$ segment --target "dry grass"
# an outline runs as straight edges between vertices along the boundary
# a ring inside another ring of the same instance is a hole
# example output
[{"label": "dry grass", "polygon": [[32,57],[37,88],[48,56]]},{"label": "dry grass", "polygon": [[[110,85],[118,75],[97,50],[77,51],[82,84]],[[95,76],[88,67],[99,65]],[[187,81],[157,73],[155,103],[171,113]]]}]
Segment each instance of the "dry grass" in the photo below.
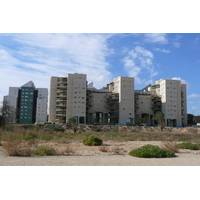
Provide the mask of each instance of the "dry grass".
[{"label": "dry grass", "polygon": [[13,141],[7,141],[3,142],[3,145],[2,146],[5,151],[6,155],[9,156],[31,156],[33,153],[35,144],[31,144],[27,142],[20,140],[17,140]]},{"label": "dry grass", "polygon": [[99,149],[99,151],[103,152],[107,152],[108,151],[108,147],[104,146],[101,146],[97,149]]},{"label": "dry grass", "polygon": [[166,149],[170,150],[176,153],[179,152],[179,148],[177,142],[175,141],[164,141],[163,143],[163,147]]},{"label": "dry grass", "polygon": [[68,145],[62,150],[58,150],[56,151],[56,155],[70,155],[74,153],[75,153],[74,149]]},{"label": "dry grass", "polygon": [[198,129],[193,127],[186,127],[186,131],[191,134],[197,134],[198,133]]},{"label": "dry grass", "polygon": [[121,152],[125,152],[123,148],[115,147],[112,149],[113,153],[118,154],[123,153]]}]

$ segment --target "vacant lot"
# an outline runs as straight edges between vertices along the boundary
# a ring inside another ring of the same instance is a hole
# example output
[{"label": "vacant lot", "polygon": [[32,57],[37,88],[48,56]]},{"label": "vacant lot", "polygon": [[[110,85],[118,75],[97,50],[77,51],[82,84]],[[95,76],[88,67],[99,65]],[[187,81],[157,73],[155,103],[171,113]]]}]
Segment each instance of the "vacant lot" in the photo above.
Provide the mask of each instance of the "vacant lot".
[{"label": "vacant lot", "polygon": [[[138,148],[146,144],[151,144],[163,147],[166,141],[178,144],[182,142],[187,142],[200,143],[200,134],[199,129],[189,127],[187,128],[167,128],[164,132],[160,132],[159,127],[127,127],[105,126],[88,126],[76,127],[77,131],[75,134],[72,126],[28,126],[20,126],[8,127],[8,129],[0,131],[1,142],[2,146],[0,146],[0,165],[3,166],[200,166],[200,150],[179,149],[174,158],[138,158],[127,155],[132,150]],[[35,155],[29,156],[7,156],[5,149],[3,147],[6,142],[11,141],[19,141],[17,140],[39,146],[42,145],[48,145],[54,148],[57,152],[61,152],[60,155],[46,156],[39,156]],[[87,146],[83,145],[82,141],[85,136],[91,134],[95,135],[103,139],[103,146]]]}]

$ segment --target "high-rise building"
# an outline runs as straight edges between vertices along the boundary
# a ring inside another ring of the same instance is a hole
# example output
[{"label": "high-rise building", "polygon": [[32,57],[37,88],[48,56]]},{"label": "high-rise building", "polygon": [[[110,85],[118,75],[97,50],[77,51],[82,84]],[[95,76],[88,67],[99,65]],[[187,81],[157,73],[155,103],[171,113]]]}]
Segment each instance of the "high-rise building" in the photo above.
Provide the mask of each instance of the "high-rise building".
[{"label": "high-rise building", "polygon": [[106,124],[139,124],[144,123],[147,125],[155,125],[158,123],[151,118],[158,112],[163,112],[165,119],[165,126],[187,126],[186,88],[186,85],[177,80],[165,79],[157,81],[155,85],[149,85],[141,90],[134,90],[134,77],[118,77],[101,89],[97,89],[93,87],[93,82],[87,85],[86,74],[68,74],[68,77],[51,77],[50,90],[49,122],[67,123],[69,118],[76,118],[78,124],[91,124],[95,123]]},{"label": "high-rise building", "polygon": [[86,86],[87,88],[86,79],[86,75],[84,74],[68,74],[68,77],[51,77],[50,86],[50,94],[49,115],[49,121],[51,122],[55,122],[64,123],[68,122],[68,119],[74,117],[76,118],[78,123],[86,124]]},{"label": "high-rise building", "polygon": [[14,114],[9,120],[10,123],[17,123],[15,122],[24,123],[45,122],[47,121],[47,113],[48,93],[48,89],[46,88],[35,88],[34,82],[30,81],[20,87],[9,87],[9,95],[3,97],[5,101],[6,99],[16,112]]},{"label": "high-rise building", "polygon": [[181,80],[163,79],[162,80],[156,81],[157,87],[157,94],[161,96],[162,108],[162,112],[164,113],[165,121],[165,125],[168,126],[183,126],[187,125],[187,115],[186,88],[186,84],[181,84]]}]

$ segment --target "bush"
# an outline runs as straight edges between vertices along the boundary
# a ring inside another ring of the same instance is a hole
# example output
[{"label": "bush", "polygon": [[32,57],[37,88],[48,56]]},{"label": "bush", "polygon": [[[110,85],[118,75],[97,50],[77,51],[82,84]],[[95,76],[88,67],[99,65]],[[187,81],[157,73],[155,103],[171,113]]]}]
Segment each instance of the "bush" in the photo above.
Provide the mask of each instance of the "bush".
[{"label": "bush", "polygon": [[30,144],[26,142],[18,140],[14,140],[16,141],[4,141],[3,145],[2,146],[8,156],[31,156],[33,153],[33,145]]},{"label": "bush", "polygon": [[55,155],[56,154],[56,150],[52,147],[48,145],[42,145],[38,147],[37,147],[34,152],[35,155],[42,156],[48,156]]},{"label": "bush", "polygon": [[36,139],[38,136],[38,134],[32,131],[29,132],[22,138],[26,140]]},{"label": "bush", "polygon": [[131,150],[133,151],[129,152],[129,155],[137,157],[150,158],[158,158],[171,157],[175,157],[175,153],[172,151],[166,149],[162,149],[157,146],[151,145],[147,144],[149,145],[142,146],[142,147],[135,150]]},{"label": "bush", "polygon": [[96,136],[92,135],[88,136],[87,136],[83,139],[83,143],[84,145],[95,146],[101,146],[103,142],[104,141],[100,138]]},{"label": "bush", "polygon": [[184,149],[197,150],[199,150],[200,148],[200,144],[195,144],[188,142],[184,142],[186,143],[182,143],[178,145],[180,147],[178,148]]}]

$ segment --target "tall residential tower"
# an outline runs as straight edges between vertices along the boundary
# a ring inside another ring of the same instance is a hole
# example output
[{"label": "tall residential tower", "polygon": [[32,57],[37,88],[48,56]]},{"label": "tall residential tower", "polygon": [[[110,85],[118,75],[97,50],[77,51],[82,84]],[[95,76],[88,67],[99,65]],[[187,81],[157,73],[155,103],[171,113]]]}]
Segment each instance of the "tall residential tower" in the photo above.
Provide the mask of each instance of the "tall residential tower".
[{"label": "tall residential tower", "polygon": [[48,93],[48,89],[46,88],[35,88],[34,82],[30,81],[20,87],[9,87],[9,95],[5,96],[4,95],[4,100],[8,101],[10,106],[12,106],[16,112],[14,113],[12,117],[9,121],[11,123],[17,123],[15,122],[24,123],[47,122],[47,113]]}]

